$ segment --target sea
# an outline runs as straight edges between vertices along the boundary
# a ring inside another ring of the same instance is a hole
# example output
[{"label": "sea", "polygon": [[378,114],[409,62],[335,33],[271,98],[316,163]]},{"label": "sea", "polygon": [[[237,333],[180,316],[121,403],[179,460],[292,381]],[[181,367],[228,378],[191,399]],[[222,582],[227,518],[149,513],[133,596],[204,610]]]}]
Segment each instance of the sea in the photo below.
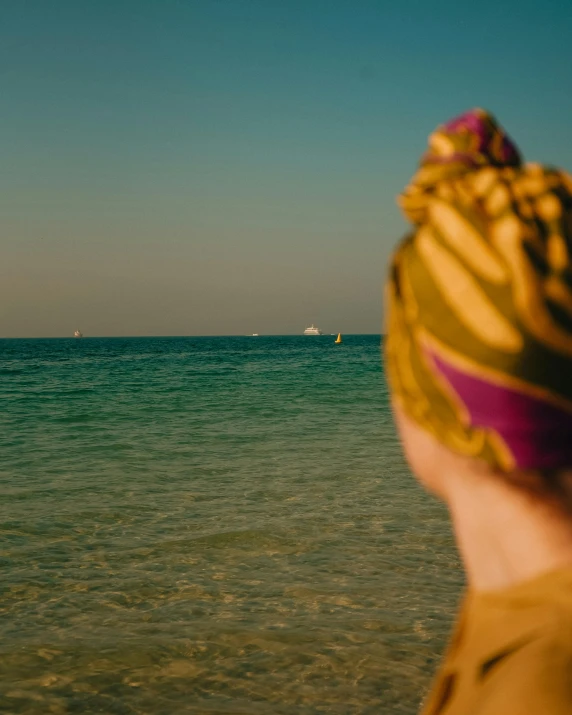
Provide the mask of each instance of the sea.
[{"label": "sea", "polygon": [[342,345],[325,336],[34,339],[0,340],[0,712],[27,715],[82,713],[173,715],[187,713],[211,715],[416,714],[446,644],[464,583],[445,508],[417,485],[403,459],[391,415],[378,335],[344,335]]}]

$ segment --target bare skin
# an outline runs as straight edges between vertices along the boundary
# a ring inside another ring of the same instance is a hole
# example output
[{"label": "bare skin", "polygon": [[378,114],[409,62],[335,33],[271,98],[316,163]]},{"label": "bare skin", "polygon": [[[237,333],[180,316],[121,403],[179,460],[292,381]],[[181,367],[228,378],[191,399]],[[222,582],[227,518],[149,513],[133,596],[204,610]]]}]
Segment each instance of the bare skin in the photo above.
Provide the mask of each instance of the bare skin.
[{"label": "bare skin", "polygon": [[407,459],[418,480],[447,504],[471,589],[477,591],[492,591],[506,588],[531,579],[544,573],[572,565],[572,515],[552,499],[540,497],[509,483],[475,460],[457,456],[420,428],[398,408],[394,408],[396,421]]}]

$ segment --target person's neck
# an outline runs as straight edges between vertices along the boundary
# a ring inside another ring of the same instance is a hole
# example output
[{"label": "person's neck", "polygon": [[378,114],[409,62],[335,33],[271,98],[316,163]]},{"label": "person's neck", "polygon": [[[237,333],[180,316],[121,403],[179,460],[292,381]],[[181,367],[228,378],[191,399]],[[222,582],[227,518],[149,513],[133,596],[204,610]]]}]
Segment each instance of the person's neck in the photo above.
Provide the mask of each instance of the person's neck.
[{"label": "person's neck", "polygon": [[494,475],[478,473],[468,470],[466,474],[456,474],[447,480],[446,498],[453,523],[458,546],[464,562],[470,589],[476,591],[493,591],[509,587],[557,569],[572,565],[572,518],[506,483]]}]

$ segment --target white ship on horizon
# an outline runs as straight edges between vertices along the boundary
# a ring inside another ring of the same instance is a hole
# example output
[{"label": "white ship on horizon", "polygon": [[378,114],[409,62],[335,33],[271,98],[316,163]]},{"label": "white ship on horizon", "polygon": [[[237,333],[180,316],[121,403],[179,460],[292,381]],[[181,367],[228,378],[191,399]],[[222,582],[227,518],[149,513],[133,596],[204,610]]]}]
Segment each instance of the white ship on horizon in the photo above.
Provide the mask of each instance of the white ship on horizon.
[{"label": "white ship on horizon", "polygon": [[312,324],[311,326],[306,328],[303,334],[306,335],[323,335],[322,331]]},{"label": "white ship on horizon", "polygon": [[77,338],[82,338],[83,336],[82,332],[78,329],[74,331],[74,337]]}]

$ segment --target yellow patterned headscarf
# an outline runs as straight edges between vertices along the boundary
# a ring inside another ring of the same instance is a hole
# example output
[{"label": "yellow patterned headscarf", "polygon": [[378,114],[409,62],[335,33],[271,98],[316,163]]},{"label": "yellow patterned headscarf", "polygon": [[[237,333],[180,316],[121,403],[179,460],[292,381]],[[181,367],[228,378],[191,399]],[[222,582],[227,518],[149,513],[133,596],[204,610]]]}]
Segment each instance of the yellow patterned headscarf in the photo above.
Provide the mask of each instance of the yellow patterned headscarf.
[{"label": "yellow patterned headscarf", "polygon": [[477,108],[438,128],[430,137],[429,147],[413,180],[398,201],[415,228],[396,251],[388,280],[385,355],[387,373],[394,399],[410,417],[455,452],[481,459],[501,470],[572,467],[572,177],[561,170],[521,162],[519,152],[491,115]]}]

